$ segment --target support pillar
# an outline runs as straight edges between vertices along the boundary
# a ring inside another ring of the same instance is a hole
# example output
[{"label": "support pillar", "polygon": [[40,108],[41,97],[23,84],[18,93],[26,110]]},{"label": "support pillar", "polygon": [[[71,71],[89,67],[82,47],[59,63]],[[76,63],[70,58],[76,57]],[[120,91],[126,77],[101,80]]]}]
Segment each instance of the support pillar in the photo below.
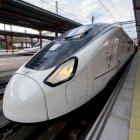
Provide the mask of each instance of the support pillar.
[{"label": "support pillar", "polygon": [[13,42],[13,35],[11,35],[11,41],[12,53],[14,53]]},{"label": "support pillar", "polygon": [[42,30],[39,30],[40,42],[40,50],[42,47],[42,34],[41,36]]},{"label": "support pillar", "polygon": [[1,43],[1,50],[2,48],[2,41]]},{"label": "support pillar", "polygon": [[6,51],[8,54],[8,47],[7,36],[5,36],[5,45]]},{"label": "support pillar", "polygon": [[2,50],[2,44],[1,37],[0,35],[0,40],[1,48]]},{"label": "support pillar", "polygon": [[27,47],[27,40],[26,42],[26,49]]},{"label": "support pillar", "polygon": [[6,30],[6,27],[4,23],[4,30]]},{"label": "support pillar", "polygon": [[56,37],[58,37],[58,31],[56,29],[55,36]]},{"label": "support pillar", "polygon": [[56,1],[56,14],[58,14],[58,1]]},{"label": "support pillar", "polygon": [[33,38],[31,36],[31,48],[33,45]]},{"label": "support pillar", "polygon": [[21,48],[23,48],[23,42],[21,42]]},{"label": "support pillar", "polygon": [[94,16],[92,16],[92,25],[94,22]]}]

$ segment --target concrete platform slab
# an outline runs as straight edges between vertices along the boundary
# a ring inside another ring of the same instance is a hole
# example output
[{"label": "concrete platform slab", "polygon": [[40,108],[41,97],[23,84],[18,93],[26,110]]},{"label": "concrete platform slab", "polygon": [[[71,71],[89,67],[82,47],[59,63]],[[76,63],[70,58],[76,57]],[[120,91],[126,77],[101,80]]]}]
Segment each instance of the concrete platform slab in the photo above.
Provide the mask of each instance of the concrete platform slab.
[{"label": "concrete platform slab", "polygon": [[131,102],[130,101],[132,102],[133,96],[133,94],[131,94],[133,91],[133,89],[124,88],[120,90],[120,94],[118,95],[118,99],[125,101]]},{"label": "concrete platform slab", "polygon": [[110,115],[109,119],[105,128],[103,132],[101,138],[100,136],[100,140],[127,140],[128,138],[128,132],[129,122],[126,120],[118,117],[114,115]]},{"label": "concrete platform slab", "polygon": [[125,88],[134,89],[134,83],[131,81],[127,81],[125,80],[123,85],[122,88]]},{"label": "concrete platform slab", "polygon": [[130,120],[131,108],[131,102],[133,101],[127,101],[127,102],[124,100],[122,100],[118,99],[115,104],[112,111],[112,114],[118,117],[125,119],[129,121]]}]

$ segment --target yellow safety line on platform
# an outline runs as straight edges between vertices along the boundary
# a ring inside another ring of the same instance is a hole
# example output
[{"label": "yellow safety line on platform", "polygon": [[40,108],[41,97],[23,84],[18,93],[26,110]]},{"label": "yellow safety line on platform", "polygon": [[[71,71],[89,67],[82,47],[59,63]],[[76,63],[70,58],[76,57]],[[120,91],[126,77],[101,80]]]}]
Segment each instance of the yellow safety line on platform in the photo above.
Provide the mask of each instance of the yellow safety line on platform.
[{"label": "yellow safety line on platform", "polygon": [[134,94],[132,107],[131,118],[130,125],[129,136],[129,140],[140,140],[140,52],[136,55],[138,55],[137,59],[137,63],[136,76],[135,83]]}]

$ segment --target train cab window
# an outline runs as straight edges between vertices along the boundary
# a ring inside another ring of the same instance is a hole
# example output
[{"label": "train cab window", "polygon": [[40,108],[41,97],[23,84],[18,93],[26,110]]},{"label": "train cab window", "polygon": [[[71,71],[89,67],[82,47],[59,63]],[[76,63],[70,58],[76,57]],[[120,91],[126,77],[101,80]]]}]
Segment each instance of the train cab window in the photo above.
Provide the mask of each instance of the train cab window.
[{"label": "train cab window", "polygon": [[89,33],[93,28],[93,24],[92,26],[82,26],[72,30],[63,38],[66,39],[76,39],[80,38],[85,35]]},{"label": "train cab window", "polygon": [[70,30],[68,31],[67,31],[56,38],[53,40],[56,41],[57,40],[58,41],[62,39],[70,32],[72,31]]},{"label": "train cab window", "polygon": [[[95,37],[95,36],[107,27],[110,25],[103,24],[105,25],[100,24],[102,25],[98,25],[94,24],[95,25],[87,25],[81,26],[77,28],[72,30],[67,34],[65,35],[63,39],[68,40],[69,39],[74,40],[83,38],[88,36],[89,38],[86,40],[88,41]],[[90,34],[91,32],[91,36],[89,36]]]}]

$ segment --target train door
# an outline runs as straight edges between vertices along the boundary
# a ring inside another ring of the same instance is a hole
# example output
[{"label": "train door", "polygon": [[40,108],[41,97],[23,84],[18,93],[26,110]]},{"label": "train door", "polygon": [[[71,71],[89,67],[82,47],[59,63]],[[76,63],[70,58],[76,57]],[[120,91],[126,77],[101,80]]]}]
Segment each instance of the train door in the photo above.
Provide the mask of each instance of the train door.
[{"label": "train door", "polygon": [[110,66],[110,60],[108,60],[109,58],[110,53],[111,55],[111,49],[110,42],[111,44],[111,39],[108,39],[103,45],[101,49],[98,52],[95,57],[94,62],[94,76],[95,74],[94,79],[94,94],[97,94],[99,92],[106,86],[107,82],[107,76],[108,70]]},{"label": "train door", "polygon": [[88,89],[86,94],[87,98],[93,98],[91,97],[95,96],[94,89],[94,60],[93,58],[89,64],[88,63],[87,72],[88,85]]},{"label": "train door", "polygon": [[[89,92],[88,89],[88,67],[87,67],[81,71],[79,75],[78,75],[73,79],[69,82],[68,83],[66,86],[65,92],[66,94],[65,93],[67,103],[69,104],[73,104],[74,107],[79,106],[88,100],[89,95],[88,92]],[[89,54],[88,50],[87,53],[86,51],[83,55],[83,59],[81,60],[79,60],[79,64],[80,63],[83,63],[84,60],[84,64],[85,63],[89,60],[87,58]],[[82,62],[80,62],[80,61],[82,61]]]},{"label": "train door", "polygon": [[125,61],[125,46],[126,42],[125,39],[125,35],[123,31],[120,31],[120,39],[118,47],[118,60],[119,70],[121,68]]},{"label": "train door", "polygon": [[84,98],[88,100],[90,99],[95,95],[94,90],[94,60],[93,55],[91,49],[88,50],[87,48],[87,50],[83,55],[83,59],[86,64],[87,64],[86,69],[86,73],[87,71],[86,75],[86,79],[85,79],[87,82],[87,89],[85,93],[85,97]]},{"label": "train door", "polygon": [[119,64],[118,59],[118,52],[119,38],[119,32],[118,32],[112,36],[111,43],[111,49],[110,47],[111,51],[111,52],[109,56],[107,57],[109,57],[108,60],[108,72],[109,70],[108,75],[108,80],[109,80],[115,75],[118,70],[118,62]]}]

